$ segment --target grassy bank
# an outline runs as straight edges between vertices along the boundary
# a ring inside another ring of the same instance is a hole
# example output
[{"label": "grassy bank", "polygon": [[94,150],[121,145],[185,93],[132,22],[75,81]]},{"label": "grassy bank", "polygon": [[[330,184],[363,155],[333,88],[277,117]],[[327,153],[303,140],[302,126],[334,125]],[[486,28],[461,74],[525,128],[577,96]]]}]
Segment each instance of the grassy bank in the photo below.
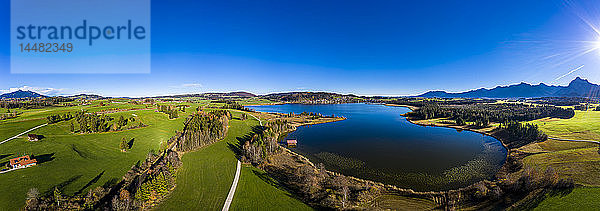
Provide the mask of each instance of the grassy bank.
[{"label": "grassy bank", "polygon": [[231,207],[229,208],[232,210],[312,210],[312,208],[305,204],[283,189],[283,187],[275,180],[269,176],[263,171],[251,166],[246,166],[242,168],[239,184]]},{"label": "grassy bank", "polygon": [[593,140],[600,141],[600,111],[575,111],[575,117],[568,119],[546,118],[536,120],[530,122],[537,124],[540,128],[542,130],[551,137],[557,138],[587,140]]},{"label": "grassy bank", "polygon": [[[559,195],[548,195],[546,199],[541,202],[538,207],[539,210],[563,210],[567,209],[584,210],[598,210],[600,206],[597,199],[600,198],[600,168],[600,150],[598,144],[565,141],[549,140],[539,143],[534,143],[521,148],[519,150],[530,153],[536,153],[525,158],[524,161],[527,165],[543,168],[553,167],[561,176],[573,178],[576,183],[584,186],[574,189],[572,192]],[[568,139],[591,140],[600,141],[600,111],[576,111],[575,116],[570,119],[563,119],[547,118],[536,120],[531,122],[537,124],[539,128],[551,137]]]},{"label": "grassy bank", "polygon": [[584,187],[574,189],[571,193],[557,194],[548,194],[546,199],[537,206],[534,210],[587,210],[600,210],[600,203],[598,203],[598,198],[600,195],[600,188]]}]

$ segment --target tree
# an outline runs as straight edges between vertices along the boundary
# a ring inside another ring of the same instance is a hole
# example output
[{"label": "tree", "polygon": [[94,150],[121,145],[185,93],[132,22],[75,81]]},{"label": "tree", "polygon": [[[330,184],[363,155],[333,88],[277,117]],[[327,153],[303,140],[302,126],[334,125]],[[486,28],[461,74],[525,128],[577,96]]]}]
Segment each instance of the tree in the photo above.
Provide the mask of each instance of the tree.
[{"label": "tree", "polygon": [[39,196],[39,192],[37,188],[31,188],[27,193],[27,200],[35,199]]},{"label": "tree", "polygon": [[55,187],[53,194],[54,199],[57,204],[58,207],[60,207],[60,202],[62,199],[61,193],[59,189],[57,188],[59,187]]},{"label": "tree", "polygon": [[128,145],[127,141],[125,137],[123,137],[120,143],[120,146],[119,146],[122,152],[126,152],[127,148],[128,150]]},{"label": "tree", "polygon": [[124,118],[123,116],[120,116],[117,122],[117,123],[119,126],[119,128],[124,126],[128,123],[127,122]]},{"label": "tree", "polygon": [[456,125],[457,125],[461,126],[466,124],[464,120],[464,119],[461,118],[463,117],[457,117],[455,121],[456,121]]},{"label": "tree", "polygon": [[350,191],[349,190],[347,177],[343,176],[340,175],[333,178],[333,185],[338,189],[340,196],[341,194],[340,200],[342,204],[342,208],[346,208]]}]

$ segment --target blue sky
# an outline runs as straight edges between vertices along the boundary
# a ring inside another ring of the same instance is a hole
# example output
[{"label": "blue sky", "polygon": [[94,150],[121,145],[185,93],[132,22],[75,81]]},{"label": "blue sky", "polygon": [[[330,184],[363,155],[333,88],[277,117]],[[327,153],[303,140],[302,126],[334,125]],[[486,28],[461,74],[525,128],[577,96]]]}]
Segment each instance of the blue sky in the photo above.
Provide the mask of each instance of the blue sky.
[{"label": "blue sky", "polygon": [[[600,26],[600,6],[591,1],[546,1],[524,0],[490,2],[473,0],[439,1],[220,1],[166,1],[152,1],[151,74],[10,74],[10,5],[8,0],[0,2],[0,91],[5,92],[21,88],[53,95],[62,95],[86,92],[110,96],[151,96],[167,94],[234,91],[247,91],[259,94],[287,91],[327,91],[365,95],[414,95],[430,90],[459,91],[525,82],[565,85],[577,75],[600,84],[600,52],[596,50],[583,55],[578,55],[591,48],[589,42],[578,42],[600,40],[599,35],[583,19],[592,25]],[[561,77],[582,65],[578,70]]]}]

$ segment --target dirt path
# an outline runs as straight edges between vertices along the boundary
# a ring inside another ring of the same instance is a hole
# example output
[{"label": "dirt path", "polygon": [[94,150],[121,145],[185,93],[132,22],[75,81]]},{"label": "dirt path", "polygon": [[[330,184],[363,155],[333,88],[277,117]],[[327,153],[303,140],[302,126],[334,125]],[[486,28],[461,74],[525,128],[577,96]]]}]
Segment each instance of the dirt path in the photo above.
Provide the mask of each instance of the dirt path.
[{"label": "dirt path", "polygon": [[237,164],[237,166],[235,176],[231,187],[224,205],[222,211],[228,211],[234,196],[236,190],[240,175],[241,169],[241,163],[238,159]]},{"label": "dirt path", "polygon": [[29,132],[44,126],[48,125],[48,123],[47,123],[40,125],[23,132],[17,135],[7,139],[1,142],[0,143],[1,144],[2,144],[16,138]]},{"label": "dirt path", "polygon": [[565,139],[555,138],[549,137],[549,139],[561,141],[565,141],[578,142],[584,142],[591,143],[600,144],[600,141],[584,140],[577,140]]}]

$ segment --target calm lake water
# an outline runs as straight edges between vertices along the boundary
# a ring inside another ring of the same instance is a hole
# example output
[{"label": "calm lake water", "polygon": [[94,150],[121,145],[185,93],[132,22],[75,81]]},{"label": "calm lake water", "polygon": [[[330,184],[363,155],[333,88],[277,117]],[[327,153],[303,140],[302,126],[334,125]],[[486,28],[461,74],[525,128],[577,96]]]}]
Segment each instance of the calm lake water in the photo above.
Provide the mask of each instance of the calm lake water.
[{"label": "calm lake water", "polygon": [[296,131],[290,133],[286,139],[298,139],[298,146],[292,150],[304,155],[315,163],[323,163],[327,169],[348,175],[421,191],[428,190],[446,190],[466,186],[484,179],[492,179],[505,160],[507,151],[496,138],[469,131],[459,131],[450,128],[418,126],[407,121],[401,114],[411,111],[407,108],[370,104],[301,105],[297,104],[248,106],[256,111],[286,113],[316,112],[325,115],[333,115],[347,117],[344,121],[299,127]]}]

